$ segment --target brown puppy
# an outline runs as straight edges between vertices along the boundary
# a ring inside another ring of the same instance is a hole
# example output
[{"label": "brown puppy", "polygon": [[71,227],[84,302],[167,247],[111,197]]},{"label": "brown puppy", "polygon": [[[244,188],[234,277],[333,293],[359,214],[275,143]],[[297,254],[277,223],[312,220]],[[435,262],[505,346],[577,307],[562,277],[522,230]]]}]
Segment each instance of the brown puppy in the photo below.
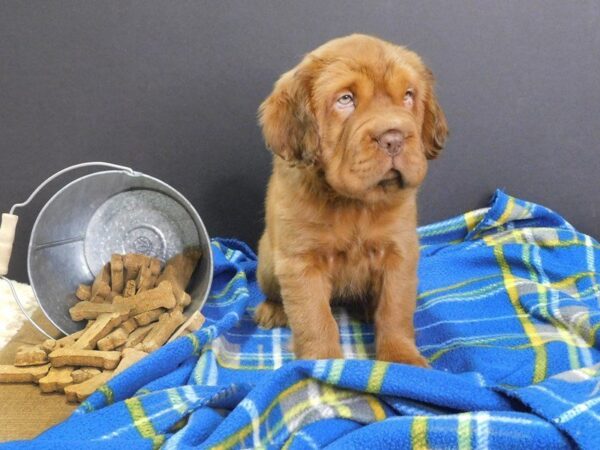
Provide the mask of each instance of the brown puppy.
[{"label": "brown puppy", "polygon": [[342,358],[338,327],[330,309],[330,302],[368,299],[373,306],[376,331],[376,353],[378,359],[427,366],[414,343],[413,315],[416,301],[418,249],[416,195],[427,170],[427,159],[434,159],[443,147],[448,131],[445,117],[436,99],[432,74],[416,54],[402,47],[366,35],[353,35],[330,41],[306,56],[297,67],[286,73],[278,80],[271,95],[261,105],[259,115],[266,144],[275,154],[266,200],[266,228],[259,244],[258,282],[268,298],[256,311],[256,322],[265,327],[291,325],[294,351],[298,358]]}]

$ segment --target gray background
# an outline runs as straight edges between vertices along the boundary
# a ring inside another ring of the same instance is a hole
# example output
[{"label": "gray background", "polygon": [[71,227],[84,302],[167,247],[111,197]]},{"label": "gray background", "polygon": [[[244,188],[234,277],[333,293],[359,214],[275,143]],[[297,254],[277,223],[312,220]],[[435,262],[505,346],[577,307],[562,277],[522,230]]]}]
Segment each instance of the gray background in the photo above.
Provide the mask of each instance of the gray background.
[{"label": "gray background", "polygon": [[[355,32],[370,33],[406,45],[420,53],[438,77],[440,99],[448,117],[452,133],[443,157],[433,163],[421,196],[421,223],[428,223],[484,205],[495,187],[505,188],[509,194],[542,203],[562,213],[571,223],[595,237],[600,237],[600,202],[597,198],[600,160],[600,2],[594,1],[367,1],[238,1],[0,2],[0,208],[4,211],[25,198],[48,175],[68,165],[88,160],[103,160],[127,165],[162,179],[181,191],[197,208],[212,236],[237,236],[255,246],[262,226],[262,203],[270,166],[270,155],[265,151],[256,122],[256,109],[280,73],[295,65],[302,55],[330,38]],[[67,182],[58,181],[28,209],[22,211],[10,276],[25,281],[25,255],[31,224],[50,194]]]}]

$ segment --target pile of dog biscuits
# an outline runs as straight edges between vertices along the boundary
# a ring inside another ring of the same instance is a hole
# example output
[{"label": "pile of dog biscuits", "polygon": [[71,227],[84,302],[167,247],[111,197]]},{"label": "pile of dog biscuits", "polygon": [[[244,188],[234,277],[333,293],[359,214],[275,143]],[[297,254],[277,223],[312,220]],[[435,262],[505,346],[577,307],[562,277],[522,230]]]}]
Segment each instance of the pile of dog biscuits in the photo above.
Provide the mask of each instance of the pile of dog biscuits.
[{"label": "pile of dog biscuits", "polygon": [[57,340],[50,339],[37,346],[23,346],[18,349],[13,365],[0,365],[0,382],[17,383],[37,383],[42,392],[64,392],[69,401],[81,402],[111,378],[158,348],[183,334],[195,331],[201,327],[205,319],[198,310],[186,320],[182,312],[191,301],[191,297],[185,290],[202,254],[196,248],[187,250],[169,259],[162,270],[160,260],[139,254],[114,254],[95,279],[92,285],[80,285],[75,294],[80,301],[69,310],[72,319],[76,321],[88,320],[85,328],[75,333]]}]

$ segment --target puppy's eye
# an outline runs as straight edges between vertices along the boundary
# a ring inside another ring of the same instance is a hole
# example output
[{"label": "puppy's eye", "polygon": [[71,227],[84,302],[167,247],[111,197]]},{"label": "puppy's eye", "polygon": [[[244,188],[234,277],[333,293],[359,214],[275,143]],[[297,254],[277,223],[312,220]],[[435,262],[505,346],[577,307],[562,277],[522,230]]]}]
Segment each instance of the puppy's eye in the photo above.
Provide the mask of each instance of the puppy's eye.
[{"label": "puppy's eye", "polygon": [[413,106],[414,102],[415,94],[413,89],[409,88],[405,93],[403,100],[405,106],[409,108]]},{"label": "puppy's eye", "polygon": [[338,98],[336,103],[339,107],[343,108],[347,107],[354,106],[354,98],[352,94],[350,93],[346,93]]}]

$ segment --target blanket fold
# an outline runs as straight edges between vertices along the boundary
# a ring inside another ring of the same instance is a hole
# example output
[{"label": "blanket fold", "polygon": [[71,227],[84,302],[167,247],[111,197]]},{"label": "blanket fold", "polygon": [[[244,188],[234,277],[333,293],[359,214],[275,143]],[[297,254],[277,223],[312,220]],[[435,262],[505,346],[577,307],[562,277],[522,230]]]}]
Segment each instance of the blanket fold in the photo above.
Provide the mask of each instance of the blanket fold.
[{"label": "blanket fold", "polygon": [[203,310],[207,320],[201,329],[156,351],[110,381],[85,401],[66,421],[46,431],[34,440],[8,443],[5,448],[63,448],[77,441],[75,447],[100,448],[330,448],[334,449],[369,448],[541,448],[600,449],[600,289],[599,285],[600,245],[592,238],[580,233],[554,211],[497,191],[488,207],[418,229],[421,237],[420,283],[415,320],[418,347],[431,364],[432,370],[374,360],[374,331],[372,325],[356,321],[343,309],[336,309],[345,360],[295,361],[288,347],[289,329],[263,330],[252,321],[253,310],[264,298],[255,281],[256,256],[248,246],[236,240],[213,239],[215,274],[210,296]]}]

